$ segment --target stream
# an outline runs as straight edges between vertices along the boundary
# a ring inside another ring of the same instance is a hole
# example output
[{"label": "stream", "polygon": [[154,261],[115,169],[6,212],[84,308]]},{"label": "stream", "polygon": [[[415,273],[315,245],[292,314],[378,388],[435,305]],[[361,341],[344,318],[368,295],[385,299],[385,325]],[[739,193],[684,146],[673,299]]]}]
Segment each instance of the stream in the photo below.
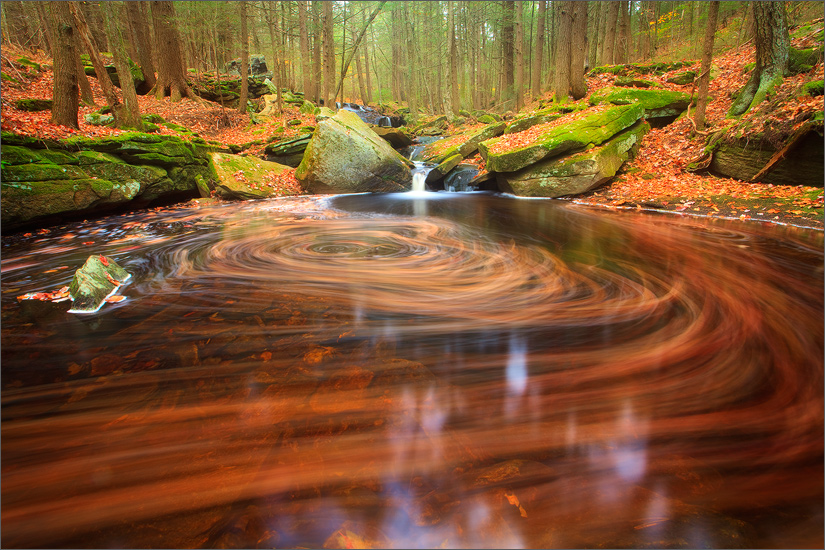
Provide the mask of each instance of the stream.
[{"label": "stream", "polygon": [[[823,232],[799,228],[628,211],[605,211],[560,201],[519,199],[484,192],[297,197],[196,207],[170,207],[76,223],[2,239],[2,547],[104,548],[539,547],[823,547]],[[16,299],[19,295],[62,288],[90,254],[106,254],[133,275],[119,293],[127,298],[86,316],[66,313],[71,304]]]}]

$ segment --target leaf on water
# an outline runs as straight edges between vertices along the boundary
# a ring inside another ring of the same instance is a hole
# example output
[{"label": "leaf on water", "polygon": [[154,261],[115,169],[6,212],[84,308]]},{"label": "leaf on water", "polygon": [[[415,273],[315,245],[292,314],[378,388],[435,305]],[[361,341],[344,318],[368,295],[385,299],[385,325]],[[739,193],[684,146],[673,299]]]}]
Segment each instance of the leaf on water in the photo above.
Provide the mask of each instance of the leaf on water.
[{"label": "leaf on water", "polygon": [[122,301],[126,299],[126,297],[121,295],[113,295],[106,298],[105,297],[105,302],[110,303],[117,303]]}]

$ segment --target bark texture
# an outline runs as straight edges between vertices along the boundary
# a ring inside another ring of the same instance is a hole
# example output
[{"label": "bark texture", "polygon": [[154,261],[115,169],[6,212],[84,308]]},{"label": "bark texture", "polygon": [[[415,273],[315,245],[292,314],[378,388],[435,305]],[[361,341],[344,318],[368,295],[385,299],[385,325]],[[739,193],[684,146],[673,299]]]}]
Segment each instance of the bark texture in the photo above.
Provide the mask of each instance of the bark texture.
[{"label": "bark texture", "polygon": [[52,123],[78,129],[78,106],[79,90],[76,60],[73,58],[75,50],[73,44],[75,29],[68,3],[61,1],[51,1],[49,5],[49,11],[52,16],[52,42],[54,53],[54,69],[53,102],[51,119]]},{"label": "bark texture", "polygon": [[175,22],[175,11],[172,1],[166,0],[151,1],[152,15],[158,47],[158,75],[156,85],[150,92],[159,99],[169,95],[173,102],[179,101],[184,97],[193,97],[192,93],[185,78],[185,71],[179,34]]}]

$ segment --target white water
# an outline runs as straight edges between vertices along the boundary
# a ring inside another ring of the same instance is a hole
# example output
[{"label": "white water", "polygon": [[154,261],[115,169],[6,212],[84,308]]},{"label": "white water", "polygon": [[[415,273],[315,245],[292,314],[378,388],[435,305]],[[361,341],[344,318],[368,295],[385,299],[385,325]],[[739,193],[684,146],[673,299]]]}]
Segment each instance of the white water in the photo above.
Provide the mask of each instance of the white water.
[{"label": "white water", "polygon": [[425,192],[426,190],[425,181],[427,172],[422,171],[418,171],[413,173],[412,184],[412,192]]}]

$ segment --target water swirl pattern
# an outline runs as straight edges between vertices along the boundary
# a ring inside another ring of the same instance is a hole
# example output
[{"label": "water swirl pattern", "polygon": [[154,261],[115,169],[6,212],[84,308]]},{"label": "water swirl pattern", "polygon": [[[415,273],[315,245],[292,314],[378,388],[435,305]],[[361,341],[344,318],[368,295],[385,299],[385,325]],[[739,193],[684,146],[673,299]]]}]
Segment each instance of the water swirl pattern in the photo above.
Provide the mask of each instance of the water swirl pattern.
[{"label": "water swirl pattern", "polygon": [[[183,547],[214,548],[331,547],[822,547],[823,536],[823,235],[811,230],[632,212],[602,212],[555,201],[529,201],[477,193],[453,195],[430,193],[298,198],[132,214],[65,226],[46,233],[4,239],[2,265],[2,543],[4,547]],[[16,300],[17,295],[62,287],[91,252],[111,256],[134,276],[120,291],[127,299],[87,316],[67,314],[68,304]]]}]

